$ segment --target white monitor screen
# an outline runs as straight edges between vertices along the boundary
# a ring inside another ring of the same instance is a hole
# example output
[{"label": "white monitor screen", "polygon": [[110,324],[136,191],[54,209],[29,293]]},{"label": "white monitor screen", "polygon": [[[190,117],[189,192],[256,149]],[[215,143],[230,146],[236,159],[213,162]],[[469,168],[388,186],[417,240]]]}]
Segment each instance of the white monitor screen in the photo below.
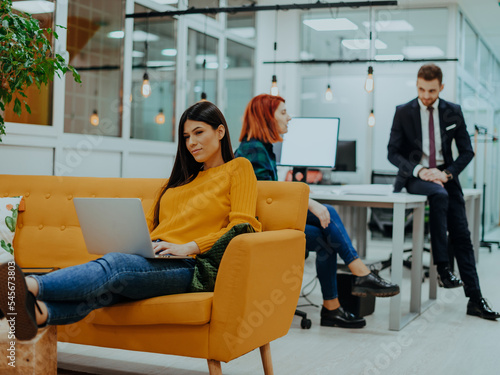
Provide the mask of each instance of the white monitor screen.
[{"label": "white monitor screen", "polygon": [[282,136],[283,140],[281,151],[281,157],[278,163],[280,165],[289,166],[334,168],[335,164],[340,118],[312,118],[298,117],[292,119],[288,125],[288,132]]}]

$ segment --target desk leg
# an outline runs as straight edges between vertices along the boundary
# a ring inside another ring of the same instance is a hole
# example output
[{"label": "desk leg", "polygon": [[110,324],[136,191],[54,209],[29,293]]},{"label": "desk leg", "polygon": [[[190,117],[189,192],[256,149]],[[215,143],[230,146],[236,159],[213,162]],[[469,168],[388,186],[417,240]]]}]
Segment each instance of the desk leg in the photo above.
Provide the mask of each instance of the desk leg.
[{"label": "desk leg", "polygon": [[431,248],[430,264],[429,275],[429,299],[432,300],[436,300],[437,298],[437,267],[434,265],[432,251],[432,245]]},{"label": "desk leg", "polygon": [[[393,224],[392,247],[391,274],[391,282],[398,284],[401,288],[402,284],[403,264],[404,229],[404,223],[405,205],[400,203],[395,203],[393,207]],[[401,328],[401,294],[391,297],[390,306],[389,329],[399,331]]]},{"label": "desk leg", "polygon": [[478,254],[477,250],[475,246],[474,240],[475,230],[474,232],[475,226],[475,209],[474,211],[475,205],[475,197],[469,197],[471,198],[465,200],[466,217],[467,219],[468,224],[468,228],[471,234],[471,241],[473,245],[474,252],[476,263],[477,263],[478,258]]},{"label": "desk leg", "polygon": [[413,234],[412,241],[413,239],[412,256],[411,279],[411,289],[410,312],[419,314],[421,310],[422,279],[423,275],[423,248],[424,226],[424,205],[414,208],[413,215]]},{"label": "desk leg", "polygon": [[480,246],[480,232],[481,212],[480,214],[481,206],[481,195],[477,195],[474,199],[474,218],[472,236],[472,241],[476,258],[476,264],[478,261],[479,252]]},{"label": "desk leg", "polygon": [[368,232],[367,227],[367,207],[357,207],[357,213],[356,217],[357,221],[356,227],[356,249],[360,258],[365,259],[366,257],[367,235]]}]

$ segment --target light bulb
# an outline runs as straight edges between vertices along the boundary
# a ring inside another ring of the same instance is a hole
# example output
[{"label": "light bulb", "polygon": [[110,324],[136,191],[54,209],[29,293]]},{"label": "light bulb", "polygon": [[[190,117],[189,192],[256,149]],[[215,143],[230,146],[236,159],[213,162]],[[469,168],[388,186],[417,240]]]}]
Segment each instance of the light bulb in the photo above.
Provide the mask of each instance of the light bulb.
[{"label": "light bulb", "polygon": [[368,118],[368,124],[371,128],[372,127],[375,125],[375,118],[373,110],[372,110]]},{"label": "light bulb", "polygon": [[142,96],[146,98],[150,96],[152,89],[151,91],[151,86],[149,81],[149,77],[147,73],[144,73],[142,86],[141,89]]},{"label": "light bulb", "polygon": [[373,91],[374,89],[373,69],[373,67],[371,66],[369,66],[368,71],[368,75],[366,79],[365,86],[365,90],[369,93]]},{"label": "light bulb", "polygon": [[277,84],[277,79],[276,75],[273,75],[272,78],[271,92],[269,93],[273,96],[278,96],[279,94],[279,92]]},{"label": "light bulb", "polygon": [[329,84],[328,83],[327,88],[325,94],[325,99],[328,101],[332,101],[333,99],[333,93]]},{"label": "light bulb", "polygon": [[160,125],[165,123],[165,116],[162,109],[160,109],[158,113],[155,117],[155,122]]},{"label": "light bulb", "polygon": [[207,94],[204,92],[201,93],[201,97],[200,101],[207,101]]},{"label": "light bulb", "polygon": [[100,125],[99,124],[99,117],[97,111],[98,110],[94,110],[91,116],[90,117],[90,121],[91,125],[96,126]]}]

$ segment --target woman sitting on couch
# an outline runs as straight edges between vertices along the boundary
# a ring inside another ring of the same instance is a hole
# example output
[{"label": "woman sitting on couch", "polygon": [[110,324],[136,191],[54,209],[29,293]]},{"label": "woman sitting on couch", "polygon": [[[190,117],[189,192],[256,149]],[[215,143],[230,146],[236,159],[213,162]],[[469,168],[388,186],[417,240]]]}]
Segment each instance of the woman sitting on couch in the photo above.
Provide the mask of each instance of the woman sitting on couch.
[{"label": "woman sitting on couch", "polygon": [[[366,323],[364,319],[344,310],[338,300],[336,273],[337,269],[337,254],[341,257],[356,277],[352,294],[360,296],[372,295],[380,297],[389,297],[399,293],[399,286],[388,282],[371,272],[360,259],[349,238],[338,214],[332,206],[321,204],[309,198],[309,208],[305,229],[307,250],[316,251],[316,268],[323,295],[323,306],[321,312],[321,326],[337,326],[347,328],[362,328]],[[287,133],[288,129],[287,124],[291,119],[287,112],[284,98],[263,94],[253,98],[248,104],[244,114],[242,131],[240,137],[240,145],[235,155],[247,158],[251,161],[258,180],[277,180],[276,158],[271,144],[282,141],[281,135]]]},{"label": "woman sitting on couch", "polygon": [[[188,292],[193,278],[196,255],[210,250],[214,243],[237,224],[249,223],[255,231],[261,231],[261,225],[255,217],[257,193],[256,179],[250,162],[243,158],[234,159],[227,125],[223,115],[215,105],[209,102],[199,102],[187,109],[180,119],[178,130],[179,142],[173,170],[147,217],[151,237],[156,254],[193,255],[193,259],[148,259],[137,255],[110,253],[94,261],[60,270],[41,276],[24,276],[20,268],[7,263],[0,265],[0,318],[11,312],[17,313],[15,336],[22,341],[34,338],[40,326],[69,324],[79,321],[95,309],[117,303]],[[12,312],[8,288],[9,282],[15,282],[15,308]]]}]

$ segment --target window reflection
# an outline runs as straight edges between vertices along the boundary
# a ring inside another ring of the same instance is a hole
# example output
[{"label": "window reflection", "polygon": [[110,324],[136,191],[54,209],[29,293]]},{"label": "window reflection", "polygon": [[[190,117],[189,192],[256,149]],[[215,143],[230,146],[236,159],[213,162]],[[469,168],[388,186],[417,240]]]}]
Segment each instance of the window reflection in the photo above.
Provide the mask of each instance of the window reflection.
[{"label": "window reflection", "polygon": [[379,39],[384,41],[387,46],[384,50],[377,50],[375,58],[382,60],[385,58],[397,60],[402,58],[411,59],[422,59],[447,58],[448,9],[437,9],[417,9],[401,11],[394,14],[386,11],[378,11],[376,14],[375,29]]},{"label": "window reflection", "polygon": [[[6,106],[4,117],[6,122],[22,123],[40,125],[52,125],[53,93],[53,84],[52,82],[47,85],[42,85],[40,89],[35,85],[31,86],[24,91],[28,98],[18,97],[23,105],[23,111],[19,117],[13,110],[14,104],[14,97],[10,105]],[[50,28],[54,29],[54,4],[52,0],[49,4],[42,4],[42,6],[33,3],[29,4],[24,1],[19,1],[13,0],[13,9],[32,13],[32,17],[38,20],[41,28]],[[31,115],[24,109],[24,100],[28,104],[31,110]],[[60,33],[60,29],[56,31]]]},{"label": "window reflection", "polygon": [[[175,82],[177,49],[176,42],[176,21],[168,18],[151,18],[149,19],[136,19],[134,23],[133,46],[132,56],[133,60],[131,106],[131,138],[164,141],[172,142],[174,138],[175,120],[174,106],[175,100]],[[146,97],[142,91],[145,73],[149,77],[150,95]],[[136,5],[135,12],[147,12],[149,9]]]},{"label": "window reflection", "polygon": [[189,106],[200,100],[202,92],[206,93],[206,99],[217,105],[217,71],[219,66],[218,51],[218,40],[214,38],[190,29],[188,33],[187,80],[188,84],[187,99],[187,105]]},{"label": "window reflection", "polygon": [[[228,13],[227,16],[227,29],[231,32],[237,36],[245,39],[254,40],[256,35],[255,24],[255,13],[247,12],[243,12],[234,14]],[[251,0],[230,0],[226,3],[228,7],[238,7],[249,6],[255,4],[255,1]]]},{"label": "window reflection", "polygon": [[[300,56],[302,60],[319,59],[366,59],[369,55],[369,30],[363,23],[369,20],[369,10],[364,9],[359,11],[340,11],[335,15],[327,10],[311,12],[309,12],[302,16],[302,39]],[[380,40],[377,44],[384,43]]]},{"label": "window reflection", "polygon": [[[217,0],[188,0],[188,8],[218,8],[219,6],[219,1]],[[207,16],[211,18],[217,19],[217,14],[204,14]]]},{"label": "window reflection", "polygon": [[467,21],[465,23],[465,38],[464,69],[470,74],[475,77],[476,64],[477,56],[477,47],[478,39],[476,34]]},{"label": "window reflection", "polygon": [[490,86],[492,77],[491,72],[491,59],[492,57],[490,51],[482,41],[480,44],[480,79],[481,83],[486,84],[484,85]]},{"label": "window reflection", "polygon": [[[98,134],[117,137],[121,136],[121,86],[122,78],[121,65],[123,49],[123,23],[124,1],[109,1],[73,0],[69,2],[68,13],[67,47],[72,65],[76,67],[80,74],[82,83],[78,84],[71,79],[66,79],[66,90],[64,130],[68,133]],[[95,112],[100,117],[97,125],[95,119]]]},{"label": "window reflection", "polygon": [[241,130],[243,113],[247,104],[253,96],[253,85],[254,49],[227,39],[227,65],[225,73],[225,91],[226,105],[224,113],[230,130],[232,144],[233,148],[237,148],[239,144],[238,140]]}]

